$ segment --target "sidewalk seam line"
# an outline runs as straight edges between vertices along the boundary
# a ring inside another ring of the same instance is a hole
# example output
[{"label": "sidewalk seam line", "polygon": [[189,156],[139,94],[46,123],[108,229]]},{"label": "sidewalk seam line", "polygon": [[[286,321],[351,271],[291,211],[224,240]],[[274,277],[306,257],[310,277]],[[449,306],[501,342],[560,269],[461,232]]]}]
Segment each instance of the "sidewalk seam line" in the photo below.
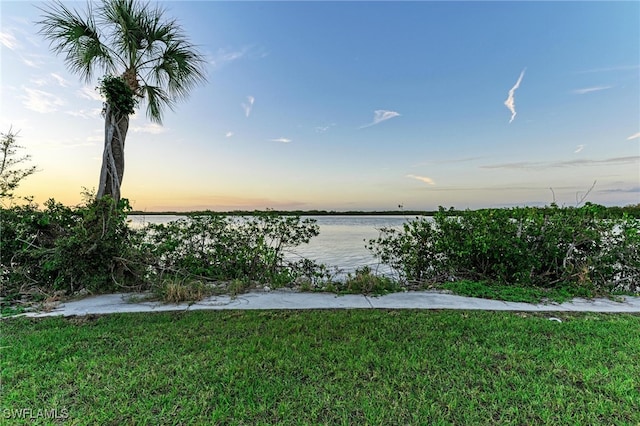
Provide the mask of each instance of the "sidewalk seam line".
[{"label": "sidewalk seam line", "polygon": [[370,298],[366,295],[363,295],[365,299],[368,303],[370,308],[374,308],[374,307],[369,299]]}]

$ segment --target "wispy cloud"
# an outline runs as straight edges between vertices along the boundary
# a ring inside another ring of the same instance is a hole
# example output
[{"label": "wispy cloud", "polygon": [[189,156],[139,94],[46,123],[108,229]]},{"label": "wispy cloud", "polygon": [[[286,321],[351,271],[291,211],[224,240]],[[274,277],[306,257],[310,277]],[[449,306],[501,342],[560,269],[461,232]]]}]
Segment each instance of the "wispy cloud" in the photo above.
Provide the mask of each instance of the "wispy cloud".
[{"label": "wispy cloud", "polygon": [[100,108],[95,108],[93,109],[82,109],[74,111],[66,111],[65,113],[70,115],[73,116],[87,119],[92,118],[96,118],[100,116],[102,109]]},{"label": "wispy cloud", "polygon": [[[0,31],[0,46],[2,46],[17,53],[19,59],[26,65],[33,68],[38,68],[48,58],[43,55],[30,53],[21,42],[25,40],[34,46],[38,45],[28,31],[18,27],[13,27],[11,28],[5,28]],[[15,36],[15,33],[19,33],[21,41]]]},{"label": "wispy cloud", "polygon": [[411,165],[412,168],[418,167],[422,167],[427,165],[431,165],[438,164],[436,165],[447,164],[451,164],[469,162],[484,158],[482,157],[464,157],[466,158],[448,159],[441,159],[429,161],[418,163]]},{"label": "wispy cloud", "polygon": [[481,169],[524,169],[543,168],[544,165],[549,163],[537,162],[526,162],[521,162],[503,163],[497,164],[480,166]]},{"label": "wispy cloud", "polygon": [[249,50],[249,46],[246,46],[239,49],[222,48],[218,50],[211,61],[212,65],[217,66],[237,60],[246,56]]},{"label": "wispy cloud", "polygon": [[387,120],[388,120],[401,115],[398,112],[386,110],[375,110],[374,113],[374,117],[372,122],[359,128],[364,128],[372,126],[380,123]]},{"label": "wispy cloud", "polygon": [[635,70],[640,69],[640,65],[628,65],[624,66],[619,66],[591,69],[577,72],[580,73],[594,73],[601,72],[618,71],[622,71]]},{"label": "wispy cloud", "polygon": [[29,80],[30,82],[31,83],[35,85],[40,87],[45,85],[48,84],[47,79],[43,78],[34,78]]},{"label": "wispy cloud", "polygon": [[168,130],[166,128],[156,123],[148,123],[144,125],[132,127],[132,131],[137,133],[141,133],[158,134],[164,133]]},{"label": "wispy cloud", "polygon": [[24,88],[26,95],[22,96],[23,104],[26,108],[36,112],[45,113],[53,112],[58,110],[60,106],[64,105],[65,103],[62,99],[50,93],[36,89]]},{"label": "wispy cloud", "polygon": [[247,45],[240,48],[222,48],[212,55],[209,61],[214,68],[219,68],[223,66],[244,58],[253,59],[265,58],[269,54],[262,49],[261,49],[251,45]]},{"label": "wispy cloud", "polygon": [[634,186],[636,187],[625,188],[621,188],[607,189],[600,190],[597,192],[606,193],[640,193],[640,186]]},{"label": "wispy cloud", "polygon": [[62,87],[68,87],[69,83],[65,79],[59,75],[55,73],[50,73],[47,77],[33,78],[29,80],[32,84],[40,87],[42,86],[56,84]]},{"label": "wispy cloud", "polygon": [[7,31],[0,31],[0,44],[5,47],[11,50],[15,50],[19,48],[21,46],[20,45],[15,37],[11,32]]},{"label": "wispy cloud", "polygon": [[233,132],[229,131],[225,133],[225,137],[228,138],[232,137],[234,134]]},{"label": "wispy cloud", "polygon": [[574,153],[578,153],[582,151],[583,150],[585,145],[583,144],[581,144],[577,146],[575,151],[574,152]]},{"label": "wispy cloud", "polygon": [[433,179],[428,177],[410,174],[405,176],[408,178],[415,179],[430,185],[435,185],[435,183]]},{"label": "wispy cloud", "polygon": [[39,150],[56,151],[63,150],[72,149],[80,147],[95,146],[97,141],[92,141],[87,138],[83,141],[84,140],[75,139],[70,141],[66,140],[41,140],[34,145]]},{"label": "wispy cloud", "polygon": [[251,113],[255,100],[256,99],[252,96],[247,96],[247,103],[242,103],[241,105],[243,108],[245,112],[246,117],[249,117]]},{"label": "wispy cloud", "polygon": [[81,89],[80,89],[76,92],[78,96],[83,97],[81,98],[92,100],[103,101],[103,97],[99,94],[97,90],[88,86],[85,86]]},{"label": "wispy cloud", "polygon": [[580,159],[564,161],[550,162],[518,162],[479,166],[483,169],[510,169],[521,170],[526,169],[539,170],[551,168],[577,167],[582,166],[616,165],[631,164],[640,162],[640,156],[628,156],[624,157],[618,157],[600,160]]},{"label": "wispy cloud", "polygon": [[637,133],[632,135],[627,138],[627,140],[639,139],[640,137],[640,132]]},{"label": "wispy cloud", "polygon": [[508,93],[508,97],[503,104],[511,111],[511,117],[509,123],[512,123],[515,118],[517,114],[515,107],[515,92],[519,87],[521,83],[526,70],[526,67],[521,73],[517,81],[514,86],[510,89]]},{"label": "wispy cloud", "polygon": [[595,87],[591,87],[573,90],[572,93],[580,95],[594,92],[609,89],[613,87],[614,86],[593,86]]},{"label": "wispy cloud", "polygon": [[289,143],[293,140],[287,138],[281,137],[282,138],[271,139],[270,141],[274,142],[285,143]]},{"label": "wispy cloud", "polygon": [[37,68],[39,67],[38,63],[32,60],[22,57],[21,58],[21,59],[25,65],[26,65],[33,68]]},{"label": "wispy cloud", "polygon": [[20,55],[20,58],[23,63],[28,66],[32,68],[40,68],[40,66],[46,61],[44,61],[42,56],[40,55]]},{"label": "wispy cloud", "polygon": [[323,133],[327,131],[332,127],[336,126],[336,123],[331,123],[331,124],[324,126],[319,126],[315,127],[315,131],[319,133]]},{"label": "wispy cloud", "polygon": [[58,85],[64,87],[68,87],[69,85],[69,84],[64,78],[59,75],[55,73],[51,73],[50,76],[56,81]]},{"label": "wispy cloud", "polygon": [[94,144],[97,142],[103,142],[105,137],[103,131],[99,130],[94,133],[96,134],[87,137],[86,140],[89,143]]}]

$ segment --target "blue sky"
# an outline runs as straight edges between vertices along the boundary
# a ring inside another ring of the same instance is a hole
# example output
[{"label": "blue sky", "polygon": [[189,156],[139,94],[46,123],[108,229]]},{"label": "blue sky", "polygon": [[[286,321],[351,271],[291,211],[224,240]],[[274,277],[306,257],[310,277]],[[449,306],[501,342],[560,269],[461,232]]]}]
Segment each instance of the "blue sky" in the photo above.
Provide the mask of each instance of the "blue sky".
[{"label": "blue sky", "polygon": [[[572,205],[596,182],[587,200],[607,205],[640,204],[640,2],[161,2],[168,17],[176,18],[208,60],[208,82],[165,116],[161,127],[148,122],[143,110],[132,119],[127,142],[123,193],[137,210],[264,209],[392,210],[401,204],[406,209],[435,209],[438,205],[470,208],[549,204]],[[0,44],[0,130],[20,130],[20,142],[42,171],[25,181],[21,190],[41,202],[51,197],[68,205],[80,202],[82,189],[97,186],[102,146],[101,101],[93,87],[66,71],[62,58],[53,55],[34,24],[39,18],[38,3],[1,1]],[[70,2],[71,6],[84,10],[84,2]]]}]

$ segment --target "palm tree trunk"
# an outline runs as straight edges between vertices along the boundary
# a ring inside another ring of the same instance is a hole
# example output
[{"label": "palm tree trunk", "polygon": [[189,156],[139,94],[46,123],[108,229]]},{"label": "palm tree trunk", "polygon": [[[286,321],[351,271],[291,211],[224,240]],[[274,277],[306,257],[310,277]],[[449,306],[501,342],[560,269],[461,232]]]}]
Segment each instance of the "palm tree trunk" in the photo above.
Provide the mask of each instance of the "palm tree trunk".
[{"label": "palm tree trunk", "polygon": [[124,171],[124,146],[129,124],[129,116],[119,112],[107,102],[105,112],[105,141],[100,179],[98,189],[97,198],[99,199],[107,195],[112,197],[117,203],[120,199],[120,192]]}]

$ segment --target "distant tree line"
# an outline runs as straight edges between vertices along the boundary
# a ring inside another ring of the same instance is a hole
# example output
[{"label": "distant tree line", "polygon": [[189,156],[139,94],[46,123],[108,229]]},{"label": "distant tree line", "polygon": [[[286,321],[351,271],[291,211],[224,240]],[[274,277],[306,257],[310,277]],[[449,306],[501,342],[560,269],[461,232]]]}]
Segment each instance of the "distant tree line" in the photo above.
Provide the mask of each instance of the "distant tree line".
[{"label": "distant tree line", "polygon": [[[134,210],[129,213],[131,215],[168,215],[191,216],[251,216],[262,215],[268,212],[274,214],[284,216],[367,216],[371,215],[378,216],[405,216],[409,217],[422,216],[433,216],[439,212],[439,210],[409,210],[367,211],[358,210],[350,211],[322,210],[249,210],[217,211],[207,210],[183,212],[173,211],[152,212],[144,211]],[[621,206],[614,206],[608,207],[586,202],[586,205],[595,207],[600,210],[605,217],[619,218],[625,215],[640,219],[640,204]],[[462,210],[451,208],[446,210],[446,214],[453,216],[458,215],[465,211],[475,211],[482,212],[495,209],[491,208],[485,209],[472,209]],[[558,208],[555,204],[548,206],[536,207],[542,211],[549,213]],[[574,207],[567,207],[570,209]]]}]

